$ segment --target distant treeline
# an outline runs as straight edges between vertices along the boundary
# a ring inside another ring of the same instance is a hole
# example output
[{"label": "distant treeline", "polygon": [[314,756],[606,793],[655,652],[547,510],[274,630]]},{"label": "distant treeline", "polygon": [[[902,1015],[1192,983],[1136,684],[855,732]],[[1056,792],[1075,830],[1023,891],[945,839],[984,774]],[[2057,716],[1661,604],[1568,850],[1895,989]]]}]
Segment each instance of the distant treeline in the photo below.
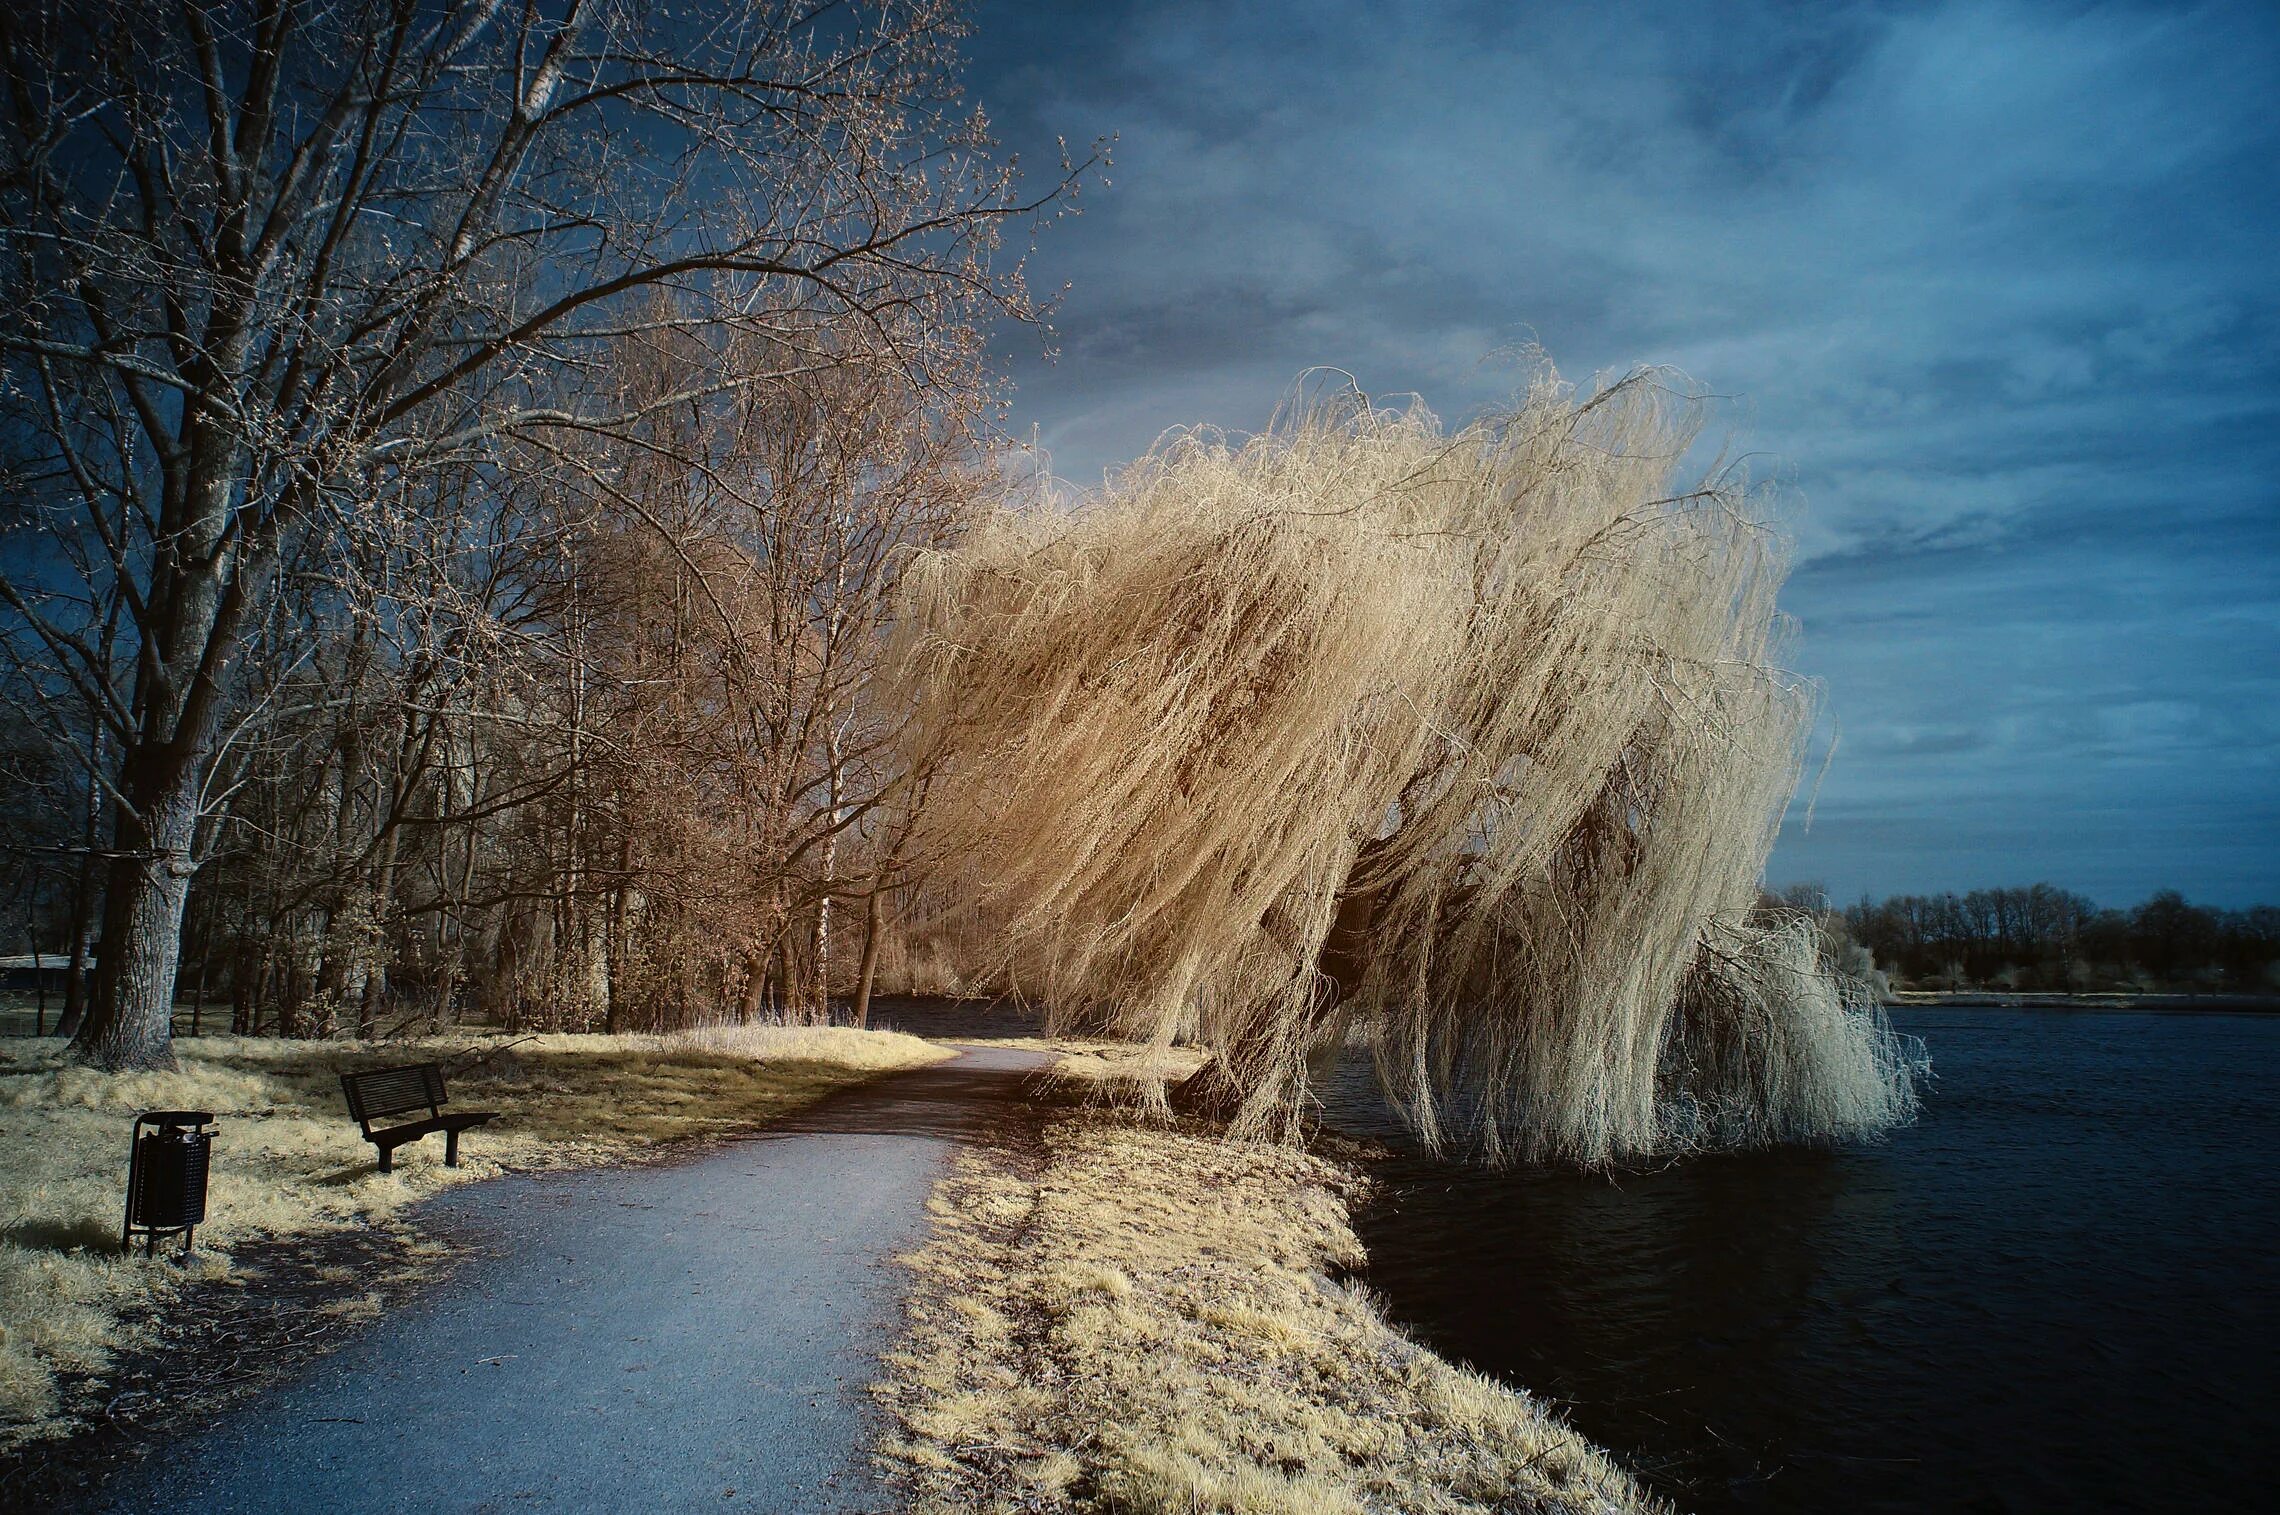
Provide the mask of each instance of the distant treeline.
[{"label": "distant treeline", "polygon": [[2105,908],[2083,895],[2040,882],[2031,886],[1861,900],[1841,912],[1849,934],[1863,945],[1897,987],[1932,989],[2004,988],[2023,990],[2152,990],[2249,993],[2280,992],[2280,907],[2264,904],[2237,911],[2196,905],[2174,890],[2161,891],[2130,909]]}]

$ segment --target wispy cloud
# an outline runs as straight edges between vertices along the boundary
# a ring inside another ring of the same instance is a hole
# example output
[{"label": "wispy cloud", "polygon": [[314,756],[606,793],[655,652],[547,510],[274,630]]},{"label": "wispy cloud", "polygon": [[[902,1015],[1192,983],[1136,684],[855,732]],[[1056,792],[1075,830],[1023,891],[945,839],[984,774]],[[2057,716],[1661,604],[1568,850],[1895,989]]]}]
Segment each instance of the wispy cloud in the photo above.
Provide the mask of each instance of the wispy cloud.
[{"label": "wispy cloud", "polygon": [[1120,131],[1116,183],[1039,249],[1038,282],[1071,284],[1052,368],[1017,341],[1018,410],[1070,479],[1094,479],[1175,423],[1259,427],[1301,368],[1334,363],[1380,394],[1415,391],[1446,414],[1467,414],[1514,382],[1484,356],[1533,336],[1571,373],[1667,361],[1733,398],[1726,418],[1806,504],[1790,607],[1804,621],[1803,666],[1827,679],[1842,742],[1810,835],[1785,835],[1777,876],[1820,876],[1841,892],[2051,878],[2121,899],[2170,881],[2213,900],[2279,896],[2280,332],[2269,275],[2280,221],[2280,13],[2244,6],[1384,6],[982,6],[975,91],[1017,147]]}]

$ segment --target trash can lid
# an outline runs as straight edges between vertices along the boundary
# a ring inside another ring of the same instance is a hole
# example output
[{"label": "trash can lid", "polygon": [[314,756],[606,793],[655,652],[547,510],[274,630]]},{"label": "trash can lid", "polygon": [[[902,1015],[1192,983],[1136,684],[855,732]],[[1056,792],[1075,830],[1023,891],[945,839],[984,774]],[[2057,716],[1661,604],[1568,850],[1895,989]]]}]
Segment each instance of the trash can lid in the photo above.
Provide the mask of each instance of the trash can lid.
[{"label": "trash can lid", "polygon": [[159,1110],[146,1112],[138,1117],[138,1122],[150,1122],[165,1126],[202,1125],[212,1122],[214,1118],[210,1112],[189,1110]]}]

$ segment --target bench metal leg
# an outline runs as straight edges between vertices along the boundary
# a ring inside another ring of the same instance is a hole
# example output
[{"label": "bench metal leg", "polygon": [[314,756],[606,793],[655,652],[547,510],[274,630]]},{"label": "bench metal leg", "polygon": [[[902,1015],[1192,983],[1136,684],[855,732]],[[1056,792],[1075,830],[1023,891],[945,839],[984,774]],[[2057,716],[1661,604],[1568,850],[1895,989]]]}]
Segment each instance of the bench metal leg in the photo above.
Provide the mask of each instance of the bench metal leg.
[{"label": "bench metal leg", "polygon": [[378,1148],[378,1171],[385,1173],[392,1172],[392,1161],[393,1147],[381,1144]]},{"label": "bench metal leg", "polygon": [[446,1131],[447,1145],[446,1167],[457,1167],[457,1143],[459,1132],[454,1129]]}]

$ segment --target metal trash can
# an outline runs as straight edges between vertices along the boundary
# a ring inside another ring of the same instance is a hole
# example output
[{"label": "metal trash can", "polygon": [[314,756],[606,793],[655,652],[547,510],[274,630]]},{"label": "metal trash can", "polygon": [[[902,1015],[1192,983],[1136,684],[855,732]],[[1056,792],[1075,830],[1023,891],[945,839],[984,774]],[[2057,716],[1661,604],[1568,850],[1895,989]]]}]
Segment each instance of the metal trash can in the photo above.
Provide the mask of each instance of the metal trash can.
[{"label": "metal trash can", "polygon": [[205,1220],[214,1117],[209,1112],[166,1110],[142,1113],[135,1120],[131,1145],[122,1251],[130,1251],[138,1235],[144,1242],[146,1256],[154,1253],[159,1237],[180,1233],[185,1257],[191,1250],[194,1228]]}]

